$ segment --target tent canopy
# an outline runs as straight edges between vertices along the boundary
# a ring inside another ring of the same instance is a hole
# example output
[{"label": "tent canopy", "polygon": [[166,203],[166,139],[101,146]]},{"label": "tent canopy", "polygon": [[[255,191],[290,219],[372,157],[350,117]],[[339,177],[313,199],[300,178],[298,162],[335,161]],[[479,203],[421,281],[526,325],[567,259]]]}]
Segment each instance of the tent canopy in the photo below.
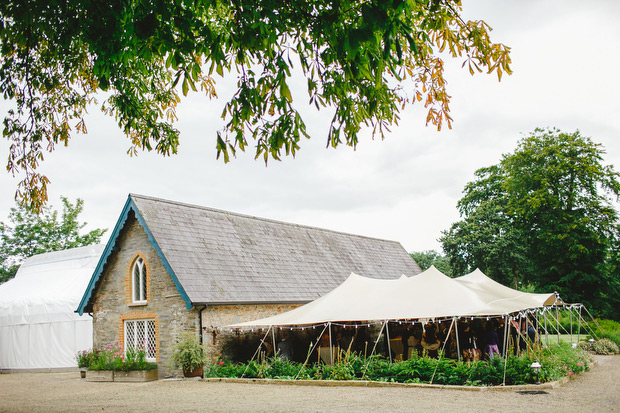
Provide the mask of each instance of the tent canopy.
[{"label": "tent canopy", "polygon": [[557,297],[555,293],[546,293],[540,294],[528,293],[516,290],[503,285],[486,276],[481,270],[477,269],[471,273],[454,279],[455,281],[460,283],[476,293],[483,301],[497,307],[504,306],[506,314],[529,308],[538,308],[555,304]]},{"label": "tent canopy", "polygon": [[409,278],[404,276],[394,280],[381,280],[364,277],[353,273],[340,285],[330,292],[316,300],[287,312],[262,319],[230,325],[233,327],[303,325],[318,324],[327,322],[396,320],[409,319],[428,319],[458,316],[497,316],[553,304],[556,298],[555,294],[536,294],[526,293],[511,289],[495,282],[478,270],[459,279],[451,279],[432,266],[425,271]]},{"label": "tent canopy", "polygon": [[79,316],[75,310],[86,287],[103,249],[103,244],[72,249],[42,254],[27,259],[20,267],[15,277],[0,286],[0,369],[43,369],[76,367],[76,352],[92,347],[92,320],[90,316]]}]

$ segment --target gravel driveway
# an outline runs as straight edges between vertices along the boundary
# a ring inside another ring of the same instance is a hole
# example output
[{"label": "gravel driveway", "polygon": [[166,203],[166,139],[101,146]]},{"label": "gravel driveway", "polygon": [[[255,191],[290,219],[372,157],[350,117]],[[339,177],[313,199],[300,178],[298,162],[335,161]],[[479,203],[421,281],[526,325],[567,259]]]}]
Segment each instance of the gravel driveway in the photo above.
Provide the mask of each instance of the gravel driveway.
[{"label": "gravel driveway", "polygon": [[77,372],[4,374],[0,375],[0,411],[14,412],[141,411],[179,412],[200,411],[244,412],[251,411],[279,412],[300,411],[358,411],[377,412],[404,411],[429,412],[581,412],[587,411],[606,412],[620,411],[620,356],[595,356],[596,365],[588,372],[582,374],[558,388],[545,390],[539,394],[523,394],[516,391],[466,391],[462,390],[394,387],[380,388],[335,386],[331,387],[211,382],[192,380],[162,380],[146,383],[97,383],[80,380]]}]

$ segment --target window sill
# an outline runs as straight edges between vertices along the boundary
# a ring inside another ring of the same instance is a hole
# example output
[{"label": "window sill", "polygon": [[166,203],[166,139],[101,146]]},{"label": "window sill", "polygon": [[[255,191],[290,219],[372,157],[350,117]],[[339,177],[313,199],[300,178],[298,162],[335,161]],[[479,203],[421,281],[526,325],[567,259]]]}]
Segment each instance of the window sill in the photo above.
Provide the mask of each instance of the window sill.
[{"label": "window sill", "polygon": [[148,305],[148,301],[145,301],[141,302],[133,302],[128,304],[129,307],[137,307],[144,306]]}]

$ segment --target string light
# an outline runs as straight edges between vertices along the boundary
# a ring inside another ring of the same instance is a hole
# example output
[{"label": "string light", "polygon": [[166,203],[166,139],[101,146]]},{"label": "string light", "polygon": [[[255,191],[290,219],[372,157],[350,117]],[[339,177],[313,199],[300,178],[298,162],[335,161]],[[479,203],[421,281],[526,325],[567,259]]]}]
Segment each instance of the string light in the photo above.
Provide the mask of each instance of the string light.
[{"label": "string light", "polygon": [[[505,314],[493,316],[458,316],[434,318],[407,319],[393,320],[382,320],[371,322],[362,323],[358,322],[345,323],[329,322],[320,323],[311,325],[312,329],[315,330],[317,326],[322,327],[326,327],[330,324],[333,326],[348,328],[354,327],[356,330],[360,327],[365,327],[369,328],[373,325],[383,326],[387,323],[398,323],[400,326],[404,324],[414,326],[419,322],[424,329],[424,325],[430,322],[435,323],[440,323],[446,321],[460,320],[468,318],[473,321],[476,318],[490,320],[492,318],[500,318],[504,321],[511,316],[509,312]],[[261,327],[254,327],[246,329],[230,329],[231,333],[236,331],[241,332],[247,332],[264,331],[272,328],[282,330],[287,327],[291,331],[304,331],[310,328],[310,325],[303,325],[304,326],[270,326],[269,328]],[[526,317],[529,314],[543,314],[547,311],[552,310],[559,306],[554,305],[538,308],[528,309],[513,313],[512,317],[516,320]],[[574,304],[571,308],[580,308],[584,305],[578,304]],[[563,306],[563,309],[570,309],[570,306]],[[214,327],[214,331],[218,330]]]}]

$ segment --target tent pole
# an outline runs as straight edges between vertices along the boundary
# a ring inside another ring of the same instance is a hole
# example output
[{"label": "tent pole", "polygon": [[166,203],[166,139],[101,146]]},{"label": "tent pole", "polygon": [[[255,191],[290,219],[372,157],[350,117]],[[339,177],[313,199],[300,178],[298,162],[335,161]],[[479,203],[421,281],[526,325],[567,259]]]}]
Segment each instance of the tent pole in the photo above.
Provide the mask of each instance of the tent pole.
[{"label": "tent pole", "polygon": [[[373,349],[370,356],[371,358],[375,351],[379,341],[383,332],[383,327],[384,329],[385,325],[382,325],[382,327],[380,331],[373,347]],[[365,375],[367,368],[370,363],[370,360],[368,360],[364,368],[364,373],[363,371],[362,380],[365,376]]]},{"label": "tent pole", "polygon": [[527,337],[527,340],[525,340],[526,348],[526,352],[529,357],[530,351],[531,346],[532,348],[531,341],[530,339],[529,341],[529,337],[528,330],[530,325],[530,321],[528,316],[526,314],[525,319],[525,337]]},{"label": "tent pole", "polygon": [[543,312],[544,321],[545,335],[546,346],[549,347],[549,338],[547,324],[547,312],[545,309]]},{"label": "tent pole", "polygon": [[455,321],[454,317],[453,319],[448,332],[444,341],[444,343],[440,353],[439,352],[438,362],[435,367],[433,374],[430,381],[430,384],[432,384],[434,379],[435,374],[441,360],[445,351],[445,347],[447,343],[451,333],[453,327],[455,322]]},{"label": "tent pole", "polygon": [[569,307],[570,319],[570,337],[571,347],[573,343],[573,321],[572,306]]},{"label": "tent pole", "polygon": [[[583,307],[586,311],[586,312],[589,316],[591,320],[595,323],[599,330],[603,330],[598,322],[592,315],[587,308],[588,307],[583,306]],[[590,328],[590,332],[593,338],[599,339],[598,338],[598,337],[595,333],[593,329],[594,328]]]},{"label": "tent pole", "polygon": [[578,344],[580,340],[581,318],[581,305],[579,306],[579,310],[578,317],[579,315],[578,324],[577,341]]},{"label": "tent pole", "polygon": [[[325,326],[321,333],[320,333],[316,342],[311,348],[309,352],[305,361],[295,377],[294,381],[295,380],[297,380],[299,376],[307,364],[313,351],[316,349],[320,342],[320,339],[325,331],[327,327]],[[320,349],[319,351],[319,361],[320,359]]]},{"label": "tent pole", "polygon": [[275,330],[275,326],[271,326],[272,328],[272,332],[273,348],[274,358],[276,357],[277,351],[276,341]]},{"label": "tent pole", "polygon": [[508,357],[507,356],[508,350],[508,342],[509,318],[507,314],[505,317],[506,322],[505,322],[503,338],[503,347],[502,349],[504,354],[504,358]]},{"label": "tent pole", "polygon": [[[506,380],[507,361],[508,359],[508,346],[505,344],[504,349],[505,349],[505,355],[504,370],[503,381],[502,385],[505,386]],[[509,336],[509,330],[508,326],[512,327],[512,317],[507,316],[506,319],[507,323],[505,325],[505,337]],[[505,343],[508,341],[505,338]]]},{"label": "tent pole", "polygon": [[560,328],[559,311],[559,307],[556,306],[556,318],[557,326],[556,330],[557,332],[557,336],[558,344],[560,344]]},{"label": "tent pole", "polygon": [[456,338],[457,350],[458,360],[460,363],[461,359],[460,346],[459,342],[458,329],[458,324],[456,316],[455,318],[453,318],[453,319],[455,323],[455,330]]},{"label": "tent pole", "polygon": [[385,327],[387,342],[388,352],[390,363],[392,363],[393,362],[392,357],[391,346],[389,332],[388,320],[385,320]]},{"label": "tent pole", "polygon": [[258,347],[256,351],[248,363],[241,377],[242,378],[243,378],[247,371],[250,365],[250,362],[254,360],[254,359],[259,353],[262,346],[270,331],[269,330],[273,327],[271,326],[270,326],[265,335],[260,341]]},{"label": "tent pole", "polygon": [[521,350],[520,346],[521,340],[521,328],[522,320],[520,315],[519,314],[518,325],[516,329],[516,343],[515,343],[517,350],[517,355],[520,356],[521,356]]},{"label": "tent pole", "polygon": [[332,340],[332,326],[331,322],[328,322],[329,334],[330,355],[331,364],[333,367],[334,363],[333,347]]}]

